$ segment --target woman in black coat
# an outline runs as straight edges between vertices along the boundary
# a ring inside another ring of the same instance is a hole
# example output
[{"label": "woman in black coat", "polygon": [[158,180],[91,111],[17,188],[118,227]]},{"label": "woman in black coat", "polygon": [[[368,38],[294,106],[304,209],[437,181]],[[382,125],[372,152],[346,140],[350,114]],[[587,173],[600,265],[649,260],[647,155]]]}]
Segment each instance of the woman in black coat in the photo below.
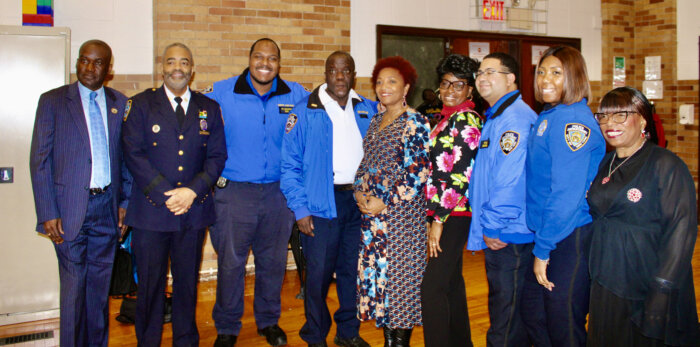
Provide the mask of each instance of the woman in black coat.
[{"label": "woman in black coat", "polygon": [[607,143],[615,149],[607,154],[601,163],[599,171],[588,192],[588,200],[593,221],[593,232],[589,262],[592,283],[591,287],[588,346],[631,346],[698,345],[698,322],[691,264],[697,233],[697,210],[693,179],[685,163],[670,151],[659,147],[647,139],[648,134],[654,134],[651,106],[643,94],[633,88],[621,87],[608,92],[602,100],[596,117]]}]

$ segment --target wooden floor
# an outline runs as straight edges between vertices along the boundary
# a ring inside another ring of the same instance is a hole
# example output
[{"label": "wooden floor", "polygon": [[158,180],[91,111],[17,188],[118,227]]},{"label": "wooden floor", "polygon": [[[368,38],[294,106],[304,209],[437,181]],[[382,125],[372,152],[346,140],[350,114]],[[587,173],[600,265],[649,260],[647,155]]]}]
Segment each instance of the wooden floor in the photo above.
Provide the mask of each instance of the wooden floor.
[{"label": "wooden floor", "polygon": [[[485,346],[485,335],[489,325],[487,302],[488,289],[485,276],[483,252],[472,253],[465,251],[463,272],[466,283],[472,339],[475,346]],[[291,271],[286,274],[282,295],[282,315],[279,324],[287,333],[289,346],[307,346],[297,333],[304,322],[303,302],[295,297],[299,290],[299,283],[295,272]],[[216,337],[216,332],[211,315],[216,293],[216,281],[201,283],[199,287],[199,300],[197,310],[197,318],[201,346],[212,346]],[[259,346],[263,347],[268,346],[264,338],[257,335],[252,310],[254,276],[246,277],[245,299],[245,310],[242,322],[243,326],[236,346],[252,347]],[[58,346],[58,318],[43,321],[4,326],[0,326],[0,337],[5,337],[49,330],[54,330],[54,339],[41,341],[37,343],[23,343],[12,346]],[[122,324],[114,320],[118,313],[121,300],[110,299],[110,335],[109,342],[111,346],[136,346],[136,342],[133,325]],[[374,327],[374,322],[366,322],[361,325],[360,335],[373,346],[383,346],[382,330]],[[700,243],[697,243],[693,257],[694,277],[696,293],[700,293]],[[418,327],[414,331],[411,345],[416,347],[423,346],[422,328]],[[170,346],[172,342],[171,324],[164,325],[163,346]],[[330,291],[328,301],[332,313],[338,306],[334,284]],[[327,340],[331,347],[335,334],[335,326],[333,326]]]}]

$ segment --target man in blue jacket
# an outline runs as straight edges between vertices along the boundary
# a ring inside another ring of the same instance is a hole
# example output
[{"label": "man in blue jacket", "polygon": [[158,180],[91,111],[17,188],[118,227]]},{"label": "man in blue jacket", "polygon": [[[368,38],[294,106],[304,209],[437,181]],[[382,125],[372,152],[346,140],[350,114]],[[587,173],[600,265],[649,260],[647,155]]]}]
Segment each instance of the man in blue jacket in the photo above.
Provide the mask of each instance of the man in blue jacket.
[{"label": "man in blue jacket", "polygon": [[487,345],[492,346],[530,346],[520,311],[520,302],[527,264],[531,264],[534,235],[527,227],[525,208],[526,195],[525,165],[528,135],[537,115],[522,99],[517,87],[518,64],[514,58],[504,53],[491,53],[484,58],[477,73],[476,86],[480,94],[491,106],[485,111],[486,122],[481,135],[481,140],[470,184],[470,201],[473,215],[467,249],[472,250],[485,249],[485,261],[489,293],[488,304],[491,324],[487,334]]},{"label": "man in blue jacket", "polygon": [[337,330],[334,342],[340,346],[369,346],[359,335],[360,322],[356,317],[356,289],[357,265],[361,235],[360,222],[361,214],[352,193],[354,178],[363,156],[362,140],[366,133],[372,116],[376,113],[376,103],[358,95],[352,88],[355,76],[355,62],[348,53],[336,51],[327,58],[325,66],[325,82],[295,106],[287,121],[282,151],[282,169],[281,188],[287,199],[289,208],[293,211],[300,229],[302,246],[306,262],[305,295],[305,310],[306,322],[300,331],[300,336],[311,346],[326,346],[326,338],[332,323],[326,300],[329,286],[335,271],[340,308],[334,314]]},{"label": "man in blue jacket", "polygon": [[288,243],[294,219],[279,188],[280,172],[280,153],[287,116],[296,103],[308,93],[300,84],[282,80],[278,75],[280,67],[280,50],[276,43],[267,37],[253,42],[249,56],[249,67],[240,75],[215,83],[207,95],[220,103],[224,121],[228,156],[221,178],[218,180],[215,198],[217,220],[210,232],[213,247],[217,253],[218,275],[216,302],[212,314],[218,334],[215,347],[234,346],[241,328],[241,318],[243,314],[245,265],[251,248],[255,259],[255,283],[254,314],[259,334],[264,336],[270,345],[279,346],[287,344],[286,334],[278,325],[281,309],[281,288],[286,268]]}]

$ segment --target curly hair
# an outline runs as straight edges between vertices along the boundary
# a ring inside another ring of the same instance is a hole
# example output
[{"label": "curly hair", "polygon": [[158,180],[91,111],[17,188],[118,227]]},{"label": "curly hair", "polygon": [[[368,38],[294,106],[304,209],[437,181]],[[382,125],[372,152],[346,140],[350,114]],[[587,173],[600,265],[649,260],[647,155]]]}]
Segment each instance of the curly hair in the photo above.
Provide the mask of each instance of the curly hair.
[{"label": "curly hair", "polygon": [[371,78],[372,85],[375,86],[379,72],[385,68],[393,68],[397,70],[402,77],[405,83],[410,85],[409,95],[415,85],[417,78],[417,74],[416,70],[409,61],[400,56],[393,56],[378,60],[374,67]]},{"label": "curly hair", "polygon": [[474,73],[476,73],[479,67],[479,63],[473,59],[460,54],[451,54],[441,60],[436,68],[439,81],[446,74],[451,73],[457,78],[466,80],[469,86],[475,87],[475,82]]}]

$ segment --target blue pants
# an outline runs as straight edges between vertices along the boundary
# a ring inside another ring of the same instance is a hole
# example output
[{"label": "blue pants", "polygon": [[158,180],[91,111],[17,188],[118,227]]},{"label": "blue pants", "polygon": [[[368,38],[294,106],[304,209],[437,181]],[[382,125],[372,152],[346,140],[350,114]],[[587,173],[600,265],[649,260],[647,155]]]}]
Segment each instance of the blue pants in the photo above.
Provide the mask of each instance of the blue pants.
[{"label": "blue pants", "polygon": [[331,219],[313,217],[314,232],[315,236],[301,235],[302,248],[306,262],[305,297],[304,301],[306,322],[300,331],[301,338],[308,343],[320,343],[325,341],[332,323],[326,300],[333,273],[336,273],[336,286],[339,302],[339,308],[335,313],[333,317],[337,325],[337,336],[343,338],[351,338],[359,335],[360,322],[357,318],[356,300],[357,296],[357,270],[360,244],[361,240],[360,212],[353,197],[353,191],[335,191],[337,218]]},{"label": "blue pants", "polygon": [[138,269],[137,274],[138,278],[137,305],[135,324],[135,331],[139,347],[160,346],[163,327],[165,293],[167,282],[168,259],[173,277],[172,310],[173,346],[199,346],[199,337],[195,317],[197,294],[197,283],[201,261],[203,242],[206,229],[185,229],[171,232],[153,231],[138,229],[132,229],[132,245]]},{"label": "blue pants", "polygon": [[107,346],[109,313],[108,300],[110,280],[119,233],[112,207],[112,189],[108,189],[105,193],[89,197],[84,222],[76,238],[58,245],[54,244],[58,260],[60,284],[60,346]]},{"label": "blue pants", "polygon": [[288,243],[294,221],[293,215],[286,205],[286,200],[280,190],[278,182],[266,184],[258,184],[242,182],[229,182],[226,188],[215,190],[216,223],[210,229],[212,244],[217,254],[218,272],[216,301],[212,314],[218,334],[238,335],[241,328],[241,320],[244,310],[244,290],[245,268],[249,251],[252,249],[255,265],[254,315],[258,329],[277,324],[281,313],[281,289],[286,269]]},{"label": "blue pants", "polygon": [[521,308],[523,316],[527,317],[525,324],[530,338],[535,347],[586,346],[586,333],[585,326],[589,303],[590,279],[588,268],[588,254],[591,236],[590,224],[576,228],[568,237],[557,243],[555,250],[550,253],[550,263],[547,269],[547,279],[556,285],[551,292],[538,283],[533,272],[533,263],[529,264],[526,274]]},{"label": "blue pants", "polygon": [[520,346],[524,347],[531,346],[521,313],[521,304],[526,272],[531,270],[534,259],[532,253],[533,243],[525,244],[509,244],[496,252],[486,247],[485,251],[485,266],[489,290],[488,303],[490,322],[490,326],[487,332],[487,346],[500,347],[515,347]]}]

